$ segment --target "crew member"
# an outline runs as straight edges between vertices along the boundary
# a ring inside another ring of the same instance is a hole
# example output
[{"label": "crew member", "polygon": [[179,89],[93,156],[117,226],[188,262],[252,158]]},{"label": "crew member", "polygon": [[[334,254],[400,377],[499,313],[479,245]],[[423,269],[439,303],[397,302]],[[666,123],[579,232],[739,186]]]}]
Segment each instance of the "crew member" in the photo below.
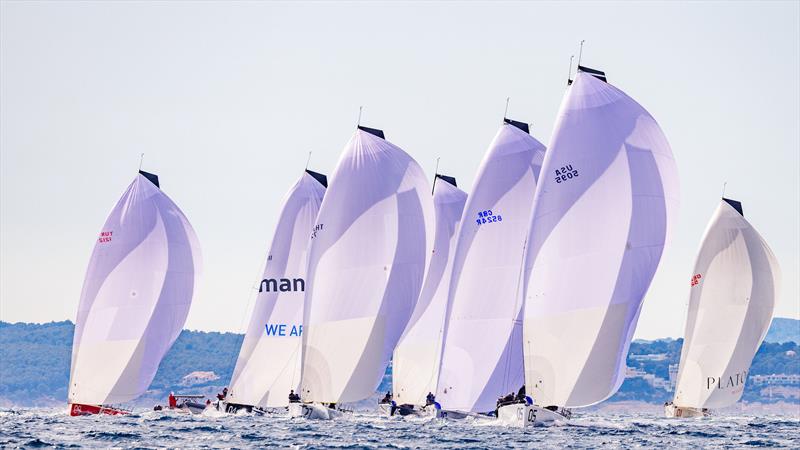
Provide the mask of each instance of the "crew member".
[{"label": "crew member", "polygon": [[383,398],[380,403],[384,404],[387,403],[391,403],[392,399],[392,396],[390,391],[387,391],[386,395]]},{"label": "crew member", "polygon": [[435,403],[435,395],[430,392],[429,392],[426,397],[426,406],[431,405]]},{"label": "crew member", "polygon": [[177,400],[173,392],[170,392],[168,399],[169,408],[171,409],[175,409],[177,406]]}]

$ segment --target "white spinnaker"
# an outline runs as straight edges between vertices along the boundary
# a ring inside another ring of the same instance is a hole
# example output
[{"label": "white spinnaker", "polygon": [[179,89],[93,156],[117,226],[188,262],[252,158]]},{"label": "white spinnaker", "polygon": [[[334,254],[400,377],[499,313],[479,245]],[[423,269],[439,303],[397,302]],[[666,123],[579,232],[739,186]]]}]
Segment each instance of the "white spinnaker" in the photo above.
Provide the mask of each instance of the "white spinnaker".
[{"label": "white spinnaker", "polygon": [[97,405],[127,402],[136,398],[148,388],[162,359],[180,333],[187,316],[195,288],[195,277],[200,267],[200,249],[193,229],[181,211],[145,174],[157,182],[156,176],[142,173],[133,181],[106,220],[92,254],[83,286],[74,333],[69,394],[69,403]]},{"label": "white spinnaker", "polygon": [[526,389],[537,404],[576,407],[598,403],[616,392],[624,378],[625,360],[643,299],[658,265],[678,204],[678,182],[676,168],[668,142],[656,122],[646,110],[620,90],[586,73],[578,73],[562,103],[537,188],[525,261],[525,291],[524,344]]},{"label": "white spinnaker", "polygon": [[300,377],[303,307],[306,280],[307,254],[310,232],[314,225],[325,191],[324,176],[306,171],[287,193],[281,211],[266,262],[255,305],[233,374],[228,399],[231,403],[264,407],[282,407],[288,405],[288,394],[299,387]]},{"label": "white spinnaker", "polygon": [[510,123],[504,123],[493,140],[480,166],[473,189],[467,200],[458,233],[451,280],[442,359],[436,399],[447,410],[483,412],[494,410],[498,396],[517,391],[523,383],[521,328],[522,292],[521,280],[523,255],[534,192],[546,148],[527,132]]},{"label": "white spinnaker", "polygon": [[413,158],[396,146],[383,139],[380,131],[360,127],[347,144],[332,176],[313,231],[309,252],[308,278],[304,316],[303,355],[301,389],[303,400],[309,402],[355,402],[371,396],[379,384],[398,340],[407,323],[419,294],[433,245],[433,226],[434,216],[429,184],[423,171]]},{"label": "white spinnaker", "polygon": [[676,388],[675,405],[684,407],[705,408],[722,408],[735,403],[741,398],[751,362],[769,328],[780,285],[780,268],[774,255],[764,240],[742,215],[740,203],[723,199],[716,210],[705,232],[695,265],[689,302],[689,310]]},{"label": "white spinnaker", "polygon": [[436,229],[434,239],[433,253],[423,287],[411,318],[394,352],[392,369],[393,396],[398,404],[425,404],[427,394],[436,392],[441,358],[444,322],[446,313],[456,233],[468,195],[442,177],[435,181],[433,197]]}]

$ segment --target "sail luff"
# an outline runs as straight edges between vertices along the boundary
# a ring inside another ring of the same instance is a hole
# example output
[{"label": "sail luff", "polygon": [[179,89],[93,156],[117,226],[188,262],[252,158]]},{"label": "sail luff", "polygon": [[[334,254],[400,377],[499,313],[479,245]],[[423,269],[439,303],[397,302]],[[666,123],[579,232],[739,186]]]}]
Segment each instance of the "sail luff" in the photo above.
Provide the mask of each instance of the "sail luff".
[{"label": "sail luff", "polygon": [[305,295],[307,256],[309,232],[313,227],[325,192],[324,175],[306,171],[287,193],[280,211],[278,222],[272,238],[253,310],[231,381],[228,399],[231,403],[263,407],[282,407],[288,405],[288,395],[291,390],[298,390],[300,380],[303,304]]}]

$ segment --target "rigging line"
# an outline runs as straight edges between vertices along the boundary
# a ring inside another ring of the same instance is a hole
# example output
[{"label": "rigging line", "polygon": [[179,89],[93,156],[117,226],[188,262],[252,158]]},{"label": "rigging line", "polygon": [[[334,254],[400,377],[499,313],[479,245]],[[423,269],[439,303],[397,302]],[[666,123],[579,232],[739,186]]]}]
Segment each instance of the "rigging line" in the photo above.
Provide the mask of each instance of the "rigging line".
[{"label": "rigging line", "polygon": [[567,84],[570,85],[571,85],[572,81],[571,76],[571,69],[574,57],[574,55],[571,55],[570,60],[568,74],[568,80]]},{"label": "rigging line", "polygon": [[310,161],[313,151],[309,151],[308,154],[307,162],[305,168],[305,170],[308,170],[308,167],[310,163]]},{"label": "rigging line", "polygon": [[580,66],[582,55],[582,51],[585,40],[581,40],[580,45],[579,55],[578,64]]},{"label": "rigging line", "polygon": [[[522,248],[520,270],[517,279],[517,284],[515,297],[514,310],[516,310],[519,304],[520,294],[520,286],[524,272],[524,262],[527,245],[527,236]],[[510,366],[511,352],[509,352],[506,357],[505,384],[508,385],[510,381]],[[514,332],[514,327],[517,321],[517,317],[513,317],[512,320],[512,324],[511,339],[513,339]],[[524,298],[523,303],[520,307],[524,309]],[[522,314],[524,320],[524,311],[520,310]],[[520,335],[521,340],[524,339],[524,335]],[[523,375],[524,373],[524,362],[523,364]],[[517,316],[520,316],[518,312]],[[520,330],[521,334],[522,330]]]},{"label": "rigging line", "polygon": [[[255,304],[258,294],[254,284],[248,287],[247,301],[241,315],[239,326],[239,330],[244,330],[242,341],[237,352],[232,352],[230,357],[228,359],[228,366],[236,363],[240,354],[249,326],[245,329],[245,321],[247,318],[247,312],[251,310],[250,305],[253,304],[252,311],[254,311],[257,305]],[[259,286],[262,278],[265,267],[269,260],[272,245],[271,242],[262,262],[258,274],[255,278]],[[235,364],[232,369],[231,376],[229,383],[229,390],[234,381],[233,377],[236,368]]]},{"label": "rigging line", "polygon": [[438,169],[440,160],[440,157],[437,157],[436,162],[436,166],[435,168],[431,194],[433,195],[435,187],[437,177],[438,173]]},{"label": "rigging line", "polygon": [[507,97],[506,100],[506,104],[504,114],[504,118],[505,120],[508,116],[508,109],[509,107],[510,97]]},{"label": "rigging line", "polygon": [[143,159],[144,153],[141,153],[140,156],[140,160],[139,169],[137,170],[141,171],[143,162]]},{"label": "rigging line", "polygon": [[725,181],[723,185],[722,196],[724,199],[726,189],[727,181]]},{"label": "rigging line", "polygon": [[362,114],[363,106],[359,106],[359,111],[357,123],[357,129],[360,125],[360,122]]}]

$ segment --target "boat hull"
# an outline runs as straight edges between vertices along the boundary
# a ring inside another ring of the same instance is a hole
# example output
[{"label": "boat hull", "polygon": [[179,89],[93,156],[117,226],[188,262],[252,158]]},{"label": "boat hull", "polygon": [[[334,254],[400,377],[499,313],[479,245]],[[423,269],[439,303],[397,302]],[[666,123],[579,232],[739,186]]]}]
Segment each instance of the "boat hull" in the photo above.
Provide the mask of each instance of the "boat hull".
[{"label": "boat hull", "polygon": [[340,416],[342,412],[317,403],[290,403],[288,409],[290,418],[297,418],[301,417],[314,420],[330,420]]},{"label": "boat hull", "polygon": [[547,426],[560,422],[565,422],[569,420],[568,416],[564,413],[544,408],[534,405],[529,405],[521,403],[514,403],[516,404],[504,405],[497,409],[498,421],[508,425],[518,427]]},{"label": "boat hull", "polygon": [[423,406],[404,404],[406,405],[396,405],[384,403],[379,404],[379,409],[382,415],[389,416],[402,416],[425,417],[441,417],[440,414],[441,410],[436,404]]},{"label": "boat hull", "polygon": [[82,416],[99,414],[108,415],[126,415],[130,413],[128,411],[110,407],[94,405],[78,404],[69,404],[69,410],[70,416]]},{"label": "boat hull", "polygon": [[680,407],[675,405],[671,403],[665,404],[665,414],[667,418],[693,418],[706,417],[710,415],[707,409],[703,409],[687,407]]}]

